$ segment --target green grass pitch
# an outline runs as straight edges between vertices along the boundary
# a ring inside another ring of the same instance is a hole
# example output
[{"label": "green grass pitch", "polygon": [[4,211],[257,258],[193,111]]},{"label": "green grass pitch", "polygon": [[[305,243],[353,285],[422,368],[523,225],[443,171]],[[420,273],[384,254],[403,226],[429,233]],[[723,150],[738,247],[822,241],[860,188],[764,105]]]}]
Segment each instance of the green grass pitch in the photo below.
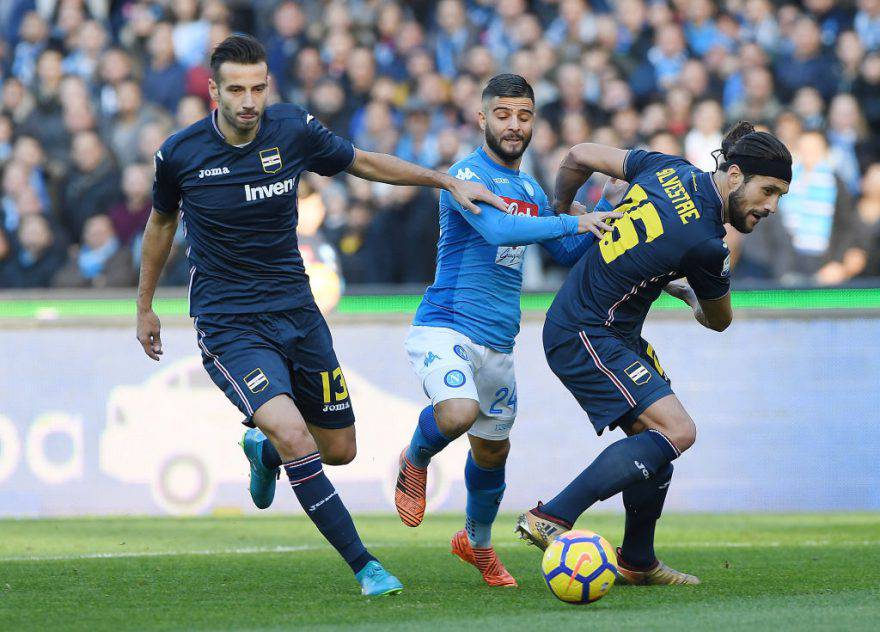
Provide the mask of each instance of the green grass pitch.
[{"label": "green grass pitch", "polygon": [[[538,551],[513,539],[513,515],[501,515],[494,532],[499,554],[520,583],[520,589],[488,589],[474,570],[449,554],[448,539],[461,525],[460,515],[429,516],[419,529],[407,529],[393,516],[360,516],[355,519],[367,544],[407,587],[400,596],[366,600],[360,596],[350,572],[304,517],[268,516],[183,519],[140,518],[0,521],[0,630],[229,630],[302,629],[441,630],[666,630],[793,629],[880,630],[880,513],[846,514],[668,515],[658,527],[658,553],[672,566],[698,574],[705,583],[697,587],[615,587],[603,600],[588,606],[571,606],[553,599],[540,576]],[[614,544],[621,540],[622,516],[588,514],[578,525],[600,532]]]}]

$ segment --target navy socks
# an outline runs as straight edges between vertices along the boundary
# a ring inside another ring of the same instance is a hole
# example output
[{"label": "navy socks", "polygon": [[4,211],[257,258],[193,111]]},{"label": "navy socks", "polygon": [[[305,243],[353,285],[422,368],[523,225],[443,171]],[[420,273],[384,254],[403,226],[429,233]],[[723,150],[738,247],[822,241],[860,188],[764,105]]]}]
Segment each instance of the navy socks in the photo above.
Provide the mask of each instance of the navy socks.
[{"label": "navy socks", "polygon": [[267,437],[262,443],[261,462],[268,470],[273,470],[282,464],[282,459],[276,449]]},{"label": "navy socks", "polygon": [[325,538],[340,554],[356,575],[368,562],[375,559],[364,546],[359,537],[350,515],[332,484],[323,472],[320,453],[315,452],[284,464],[284,468],[290,480],[291,486],[303,508]]},{"label": "navy socks", "polygon": [[674,467],[670,463],[661,469],[651,478],[632,485],[623,491],[623,501],[626,511],[626,526],[621,551],[622,558],[630,565],[641,568],[647,568],[657,562],[653,546],[656,523],[661,515]]},{"label": "navy socks", "polygon": [[645,432],[619,440],[606,448],[582,473],[554,498],[541,507],[541,511],[551,516],[558,517],[573,524],[585,510],[599,500],[604,500],[626,489],[632,485],[653,477],[680,454],[662,433],[652,429]]}]

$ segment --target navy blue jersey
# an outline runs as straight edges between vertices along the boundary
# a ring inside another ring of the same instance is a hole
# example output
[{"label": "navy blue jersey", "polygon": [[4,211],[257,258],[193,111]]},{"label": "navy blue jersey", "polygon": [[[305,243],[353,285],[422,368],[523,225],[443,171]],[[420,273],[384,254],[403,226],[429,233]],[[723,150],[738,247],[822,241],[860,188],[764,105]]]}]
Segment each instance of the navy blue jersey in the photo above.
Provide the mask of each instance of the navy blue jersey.
[{"label": "navy blue jersey", "polygon": [[630,187],[616,210],[626,213],[600,241],[598,248],[589,249],[572,270],[548,311],[548,319],[560,327],[573,331],[602,327],[613,329],[628,341],[638,340],[644,320],[652,303],[671,280],[685,276],[699,299],[719,299],[729,291],[729,252],[723,239],[725,235],[722,214],[722,200],[710,173],[702,172],[682,158],[654,152],[632,150],[626,155],[624,173]]},{"label": "navy blue jersey", "polygon": [[352,143],[333,134],[302,108],[288,103],[266,107],[256,139],[242,148],[228,144],[216,126],[216,112],[167,139],[156,155],[156,177],[153,189],[153,205],[158,213],[181,213],[190,267],[190,315],[213,313],[255,313],[293,309],[314,302],[297,243],[297,184],[303,170],[331,176],[347,168],[355,158]]}]

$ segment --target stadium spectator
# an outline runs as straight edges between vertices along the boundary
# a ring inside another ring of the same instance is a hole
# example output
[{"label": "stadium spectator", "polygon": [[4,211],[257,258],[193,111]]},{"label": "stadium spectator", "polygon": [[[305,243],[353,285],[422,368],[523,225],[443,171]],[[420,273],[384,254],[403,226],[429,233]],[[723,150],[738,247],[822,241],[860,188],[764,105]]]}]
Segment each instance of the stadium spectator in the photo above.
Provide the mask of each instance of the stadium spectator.
[{"label": "stadium spectator", "polygon": [[724,119],[721,107],[716,101],[707,100],[700,103],[694,108],[692,129],[687,133],[684,142],[686,159],[696,166],[705,171],[714,171],[716,164],[712,152],[721,147]]},{"label": "stadium spectator", "polygon": [[61,216],[63,226],[72,240],[77,240],[82,233],[86,221],[89,217],[107,212],[110,207],[120,199],[119,182],[119,174],[112,158],[104,144],[95,132],[85,131],[79,133],[74,137],[71,148],[71,160],[74,167],[64,186]]},{"label": "stadium spectator", "polygon": [[838,284],[861,273],[866,264],[865,232],[845,183],[834,171],[825,135],[816,131],[807,131],[802,135],[794,153],[796,159],[790,191],[781,201],[779,207],[780,218],[790,237],[793,255],[785,275],[791,279],[810,277],[822,285]]},{"label": "stadium spectator", "polygon": [[780,55],[776,63],[776,73],[777,85],[786,98],[791,98],[797,90],[806,86],[815,87],[826,101],[832,97],[836,88],[834,62],[822,50],[821,32],[815,21],[808,17],[799,17],[795,23],[792,35],[793,49],[791,53]]},{"label": "stadium spectator", "polygon": [[853,88],[853,94],[857,99],[862,108],[864,114],[873,134],[880,135],[880,51],[867,55],[862,65],[860,75]]},{"label": "stadium spectator", "polygon": [[438,3],[436,16],[438,29],[433,40],[433,47],[436,57],[437,68],[443,75],[450,79],[454,79],[461,64],[465,52],[476,43],[476,37],[468,22],[464,3],[460,0],[442,0]]},{"label": "stadium spectator", "polygon": [[13,243],[6,230],[0,225],[0,289],[7,289],[12,287],[15,280],[12,276],[12,266],[15,255],[13,247]]},{"label": "stadium spectator", "polygon": [[861,186],[862,196],[858,203],[859,218],[866,227],[868,248],[868,260],[865,272],[865,276],[876,277],[880,276],[880,164],[873,164],[867,170],[862,180]]},{"label": "stadium spectator", "polygon": [[7,278],[11,280],[10,287],[27,288],[48,287],[57,271],[64,265],[65,253],[63,244],[53,231],[49,222],[43,215],[31,215],[23,218],[18,227],[17,236],[18,248],[6,272]]},{"label": "stadium spectator", "polygon": [[871,145],[866,143],[867,129],[857,101],[851,94],[838,94],[832,101],[829,108],[827,134],[831,152],[831,159],[836,173],[842,178],[853,195],[858,194],[862,169],[860,165],[860,153],[865,167],[873,157]]},{"label": "stadium spectator", "polygon": [[273,30],[266,43],[268,65],[270,74],[278,84],[280,94],[286,94],[293,79],[291,72],[291,62],[307,44],[305,32],[307,24],[305,15],[299,4],[290,0],[284,0],[275,9],[272,20]]},{"label": "stadium spectator", "polygon": [[876,51],[880,50],[880,0],[857,0],[858,11],[854,19],[854,27],[861,41],[868,50],[872,51]]},{"label": "stadium spectator", "polygon": [[186,83],[186,67],[176,60],[174,50],[174,33],[172,25],[166,22],[157,24],[149,39],[149,49],[150,59],[144,73],[143,86],[146,98],[170,111],[175,111],[178,102],[183,95]]},{"label": "stadium spectator", "polygon": [[129,245],[136,236],[143,232],[152,207],[151,200],[152,179],[153,175],[151,164],[133,163],[125,167],[122,174],[122,189],[124,200],[110,208],[108,215],[113,225],[113,229],[121,244],[125,246]]},{"label": "stadium spectator", "polygon": [[137,145],[141,131],[146,124],[153,122],[162,122],[170,125],[170,119],[166,113],[153,104],[144,102],[140,85],[135,80],[124,80],[117,88],[116,100],[117,104],[116,113],[109,122],[104,134],[108,141],[109,145],[121,167],[136,161],[138,155],[130,150]]},{"label": "stadium spectator", "polygon": [[85,223],[80,244],[71,248],[67,263],[57,272],[53,279],[53,285],[57,287],[129,287],[136,281],[136,273],[133,267],[129,250],[122,247],[113,230],[112,222],[107,215],[101,214],[90,217]]},{"label": "stadium spectator", "polygon": [[838,92],[851,92],[859,76],[861,65],[866,53],[864,44],[856,32],[850,30],[841,33],[836,43],[835,51],[838,63],[838,83],[837,88]]},{"label": "stadium spectator", "polygon": [[781,111],[782,107],[775,95],[773,74],[767,69],[762,67],[754,67],[747,70],[744,74],[744,93],[742,98],[734,103],[728,110],[728,121],[733,122],[741,120],[747,120],[765,125],[774,121]]}]

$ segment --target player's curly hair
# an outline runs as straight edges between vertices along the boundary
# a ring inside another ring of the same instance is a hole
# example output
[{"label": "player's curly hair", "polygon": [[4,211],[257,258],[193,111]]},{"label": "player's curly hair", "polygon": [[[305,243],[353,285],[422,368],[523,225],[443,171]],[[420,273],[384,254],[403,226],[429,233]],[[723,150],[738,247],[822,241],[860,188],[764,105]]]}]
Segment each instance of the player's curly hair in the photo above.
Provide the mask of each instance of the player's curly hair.
[{"label": "player's curly hair", "polygon": [[254,37],[248,34],[235,34],[228,37],[215,47],[212,53],[210,63],[214,80],[217,81],[220,66],[226,62],[242,64],[255,64],[266,61],[267,57],[266,51],[262,43]]},{"label": "player's curly hair", "polygon": [[[792,157],[788,149],[777,137],[770,133],[756,130],[753,124],[747,121],[740,121],[731,129],[727,133],[722,141],[722,145],[720,149],[713,152],[718,170],[726,172],[731,164],[735,164],[729,159],[733,156],[757,158],[791,164]],[[744,171],[746,181],[753,175]]]}]

